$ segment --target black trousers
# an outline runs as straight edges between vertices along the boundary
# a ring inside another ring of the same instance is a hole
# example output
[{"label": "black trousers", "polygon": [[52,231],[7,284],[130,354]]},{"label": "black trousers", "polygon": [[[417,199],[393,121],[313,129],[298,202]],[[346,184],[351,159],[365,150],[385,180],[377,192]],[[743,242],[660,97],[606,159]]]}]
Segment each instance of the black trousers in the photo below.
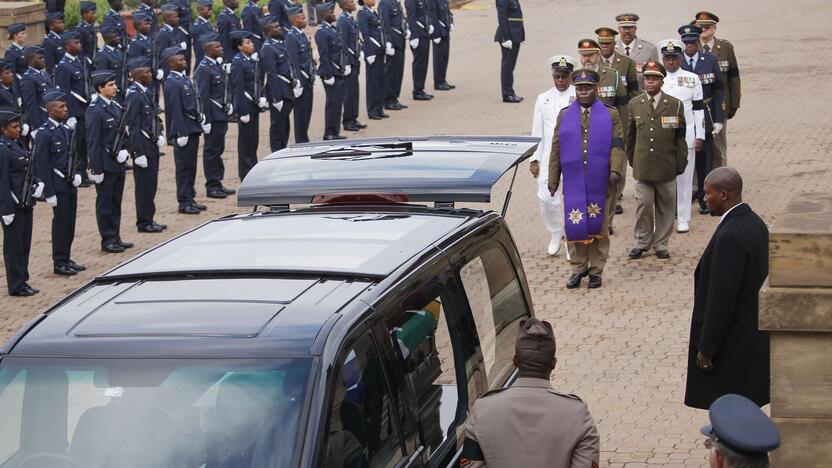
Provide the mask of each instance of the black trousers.
[{"label": "black trousers", "polygon": [[343,95],[345,80],[341,77],[335,77],[333,85],[328,85],[324,84],[324,88],[326,96],[325,107],[325,123],[324,136],[340,134],[341,115],[343,104]]},{"label": "black trousers", "polygon": [[269,138],[270,144],[270,150],[273,152],[281,150],[288,146],[290,131],[290,115],[292,111],[294,102],[288,99],[284,99],[282,108],[279,112],[271,104],[269,108],[270,116]]},{"label": "black trousers", "polygon": [[205,186],[207,191],[215,190],[221,188],[225,170],[222,158],[225,148],[225,138],[228,128],[228,123],[215,121],[211,125],[211,133],[204,136],[203,149],[203,168],[206,181]]},{"label": "black trousers", "polygon": [[359,112],[360,90],[359,80],[360,72],[360,64],[353,67],[350,75],[344,78],[343,107],[343,112],[342,121],[344,124],[357,122]]},{"label": "black trousers", "polygon": [[148,161],[147,168],[142,168],[134,164],[133,167],[133,173],[135,189],[136,211],[136,224],[138,228],[142,228],[150,226],[154,221],[156,209],[155,204],[155,196],[157,192],[158,184],[159,158],[157,151],[155,155],[146,154]]},{"label": "black trousers", "polygon": [[77,171],[81,174],[83,179],[87,179],[87,173],[86,171],[88,166],[86,137],[85,122],[85,118],[81,117],[76,118],[76,125],[75,129],[77,142],[76,147],[78,152],[77,165]]},{"label": "black trousers", "polygon": [[445,83],[446,79],[449,57],[450,45],[449,46],[449,38],[441,38],[440,44],[433,43],[433,51],[434,55],[433,64],[433,70],[434,86],[441,83]]},{"label": "black trousers", "polygon": [[411,49],[413,54],[412,70],[413,82],[413,92],[424,91],[431,42],[429,38],[421,37],[423,38],[419,38],[419,44],[417,48]]},{"label": "black trousers", "polygon": [[119,242],[120,238],[121,207],[125,182],[125,173],[123,170],[115,173],[104,172],[104,177],[102,182],[95,185],[96,191],[96,219],[101,239],[101,246]]},{"label": "black trousers", "polygon": [[513,43],[512,48],[508,49],[504,47],[500,46],[501,54],[501,84],[502,96],[505,97],[515,95],[515,92],[513,86],[514,80],[513,75],[520,49],[520,43]]},{"label": "black trousers", "polygon": [[56,195],[58,205],[53,208],[52,231],[52,252],[53,264],[56,266],[62,266],[67,264],[70,259],[72,243],[74,239],[77,210],[77,191],[73,188],[68,188],[69,192],[57,192]]},{"label": "black trousers", "polygon": [[257,156],[257,152],[259,144],[259,112],[250,114],[250,119],[248,123],[238,122],[238,138],[237,142],[238,162],[238,174],[241,182],[258,161]]},{"label": "black trousers", "polygon": [[28,266],[31,247],[33,223],[33,208],[14,207],[14,221],[9,225],[3,224],[4,243],[3,248],[3,255],[7,281],[8,291],[10,293],[17,291],[25,285],[29,278]]},{"label": "black trousers", "polygon": [[187,144],[183,147],[179,147],[173,140],[177,200],[180,207],[193,203],[196,194],[194,186],[197,168],[197,157],[199,141],[199,134],[189,134]]},{"label": "black trousers", "polygon": [[695,169],[697,180],[698,201],[701,208],[707,208],[704,199],[704,180],[713,167],[714,141],[712,133],[709,129],[706,133],[706,137],[701,150],[695,153]]},{"label": "black trousers", "polygon": [[308,131],[311,117],[313,102],[313,94],[314,90],[312,86],[304,86],[304,90],[302,95],[294,101],[294,110],[293,114],[295,143],[304,143],[309,142]]},{"label": "black trousers", "polygon": [[397,103],[400,95],[402,84],[405,62],[405,49],[395,49],[395,55],[386,57],[384,77],[385,89],[385,104],[390,104]]},{"label": "black trousers", "polygon": [[369,116],[379,116],[383,114],[384,91],[384,54],[377,54],[373,66],[367,63],[366,74],[366,86],[365,90],[367,111]]}]

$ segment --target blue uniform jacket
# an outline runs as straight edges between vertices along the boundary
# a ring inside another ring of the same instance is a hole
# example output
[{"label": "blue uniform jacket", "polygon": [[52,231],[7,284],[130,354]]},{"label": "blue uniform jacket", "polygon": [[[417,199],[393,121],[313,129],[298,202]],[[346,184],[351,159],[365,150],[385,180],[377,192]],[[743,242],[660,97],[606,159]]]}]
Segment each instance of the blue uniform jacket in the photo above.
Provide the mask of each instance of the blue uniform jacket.
[{"label": "blue uniform jacket", "polygon": [[29,125],[32,129],[36,129],[46,122],[48,117],[43,99],[43,93],[53,86],[51,79],[43,70],[38,70],[30,67],[23,75],[20,84],[23,105],[22,106],[23,118]]},{"label": "blue uniform jacket", "polygon": [[259,52],[263,42],[263,37],[262,28],[259,23],[259,21],[264,15],[262,8],[259,7],[256,2],[250,0],[243,9],[241,15],[242,25],[242,29],[252,33],[254,37],[252,40],[256,48]]},{"label": "blue uniform jacket", "polygon": [[87,23],[83,20],[76,26],[75,30],[80,33],[81,37],[82,52],[81,53],[87,60],[88,65],[91,65],[97,50],[97,32],[95,25]]},{"label": "blue uniform jacket", "polygon": [[7,87],[1,84],[0,85],[0,108],[11,109],[18,109],[18,96],[16,90],[12,87]]},{"label": "blue uniform jacket", "polygon": [[261,64],[266,77],[265,95],[270,103],[276,103],[282,100],[294,100],[294,96],[292,90],[295,80],[287,49],[283,40],[270,39],[265,41],[260,53],[261,59]]},{"label": "blue uniform jacket", "polygon": [[119,32],[121,48],[126,49],[128,40],[124,18],[117,12],[111,9],[105,14],[101,24],[101,28],[110,27],[116,28]]},{"label": "blue uniform jacket", "polygon": [[188,77],[176,72],[171,72],[165,80],[164,85],[164,93],[166,128],[168,141],[172,143],[176,138],[191,135],[203,133],[200,123],[200,116],[198,111],[197,96],[193,85]]},{"label": "blue uniform jacket", "polygon": [[524,22],[517,20],[523,18],[522,10],[518,0],[496,0],[496,5],[498,20],[498,27],[496,32],[494,41],[501,43],[510,40],[515,43],[519,43],[525,41]]},{"label": "blue uniform jacket", "polygon": [[70,117],[83,118],[89,102],[88,75],[89,70],[82,59],[78,57],[71,58],[65,54],[56,68],[55,79],[56,86],[67,93],[67,104]]},{"label": "blue uniform jacket", "polygon": [[358,72],[360,50],[358,28],[357,24],[353,17],[347,12],[342,12],[339,16],[336,25],[336,27],[342,46],[346,48],[346,60],[345,65],[351,65],[353,74]]},{"label": "blue uniform jacket", "polygon": [[241,116],[255,114],[260,111],[258,105],[259,95],[255,93],[255,78],[258,73],[256,63],[248,57],[241,53],[234,56],[231,67],[231,81],[233,93],[233,104],[236,114]]},{"label": "blue uniform jacket", "polygon": [[[25,173],[30,163],[29,152],[23,147],[19,141],[9,139],[4,136],[0,136],[0,215],[4,216],[14,214],[15,208],[20,201],[25,190],[32,190],[33,187],[24,188]],[[34,183],[38,183],[35,177]]]},{"label": "blue uniform jacket", "polygon": [[47,73],[54,74],[57,63],[60,61],[64,53],[59,35],[51,31],[44,37],[42,45],[44,49],[45,67]]},{"label": "blue uniform jacket", "polygon": [[408,27],[411,32],[411,39],[415,39],[426,40],[430,38],[429,27],[431,23],[430,14],[430,9],[428,3],[431,0],[406,0],[405,5],[407,12],[407,17]]},{"label": "blue uniform jacket", "polygon": [[94,61],[94,66],[96,71],[109,70],[116,74],[116,83],[121,94],[125,90],[127,82],[123,67],[125,63],[124,52],[120,49],[106,45],[99,49]]},{"label": "blue uniform jacket", "polygon": [[[228,76],[225,72],[222,65],[215,60],[208,57],[204,57],[197,67],[194,74],[194,78],[196,82],[203,110],[207,123],[220,122],[228,122],[226,110],[225,94]],[[229,94],[227,99],[231,100],[232,96]]]},{"label": "blue uniform jacket", "polygon": [[87,148],[87,155],[89,159],[89,167],[92,172],[97,173],[107,172],[118,173],[124,170],[126,163],[117,163],[116,154],[124,147],[115,148],[115,144],[122,115],[122,110],[120,106],[115,100],[111,100],[109,104],[100,96],[87,110],[85,123]]},{"label": "blue uniform jacket", "polygon": [[450,10],[448,0],[428,0],[430,11],[432,21],[433,19],[434,31],[432,37],[435,38],[439,37],[445,39],[449,38],[450,28],[453,22],[453,16]]},{"label": "blue uniform jacket", "polygon": [[[690,57],[685,54],[682,55],[682,68],[687,71],[695,73],[699,76],[702,85],[703,93],[703,100],[705,105],[710,111],[705,113],[710,115],[714,123],[723,123],[725,119],[723,108],[724,90],[718,61],[715,55],[699,51],[697,59],[694,63],[694,67],[691,68],[689,62]],[[706,123],[710,129],[710,123],[706,118]]]},{"label": "blue uniform jacket", "polygon": [[206,19],[201,17],[197,17],[192,24],[191,29],[191,36],[194,46],[194,54],[196,58],[196,63],[199,64],[204,56],[204,53],[198,42],[199,37],[204,34],[211,32],[216,32],[216,30],[212,24]]},{"label": "blue uniform jacket", "polygon": [[290,62],[294,69],[294,76],[301,83],[303,87],[308,89],[312,87],[314,78],[313,74],[312,53],[310,44],[306,35],[301,31],[293,27],[286,34],[285,44],[290,58]]},{"label": "blue uniform jacket", "polygon": [[5,60],[13,64],[13,70],[17,79],[19,80],[24,72],[29,67],[24,55],[24,48],[15,43],[11,43],[5,52],[4,56]]},{"label": "blue uniform jacket", "polygon": [[343,76],[343,71],[341,66],[342,54],[341,44],[336,30],[330,23],[322,22],[315,35],[315,40],[318,50],[319,57],[318,74],[323,79],[328,79],[332,77],[339,77]]},{"label": "blue uniform jacket", "polygon": [[[156,39],[156,49],[159,55],[167,48],[176,46],[189,51],[190,46],[188,40],[188,36],[185,35],[179,27],[175,28],[169,25],[165,24],[160,29]],[[161,64],[162,69],[167,69],[166,64],[165,63]],[[188,57],[187,52],[185,57]]]},{"label": "blue uniform jacket", "polygon": [[405,47],[407,26],[401,5],[399,0],[381,0],[379,4],[379,14],[381,19],[384,35],[387,41],[391,43],[396,50],[403,50]]},{"label": "blue uniform jacket", "polygon": [[238,51],[232,49],[230,35],[231,31],[240,30],[241,26],[240,20],[236,13],[228,8],[224,8],[217,18],[217,30],[220,36],[220,41],[224,50],[224,60],[229,63]]},{"label": "blue uniform jacket", "polygon": [[[129,60],[138,57],[144,57],[152,59],[154,51],[154,42],[153,38],[138,33],[135,38],[132,39],[127,49],[127,59]],[[151,71],[155,73],[155,70]]]},{"label": "blue uniform jacket", "polygon": [[58,193],[66,193],[73,190],[72,184],[67,183],[66,174],[68,162],[71,132],[63,123],[59,124],[49,118],[38,130],[33,146],[37,178],[45,185],[42,197],[47,198],[54,196]]},{"label": "blue uniform jacket", "polygon": [[150,18],[150,24],[151,28],[150,33],[154,38],[159,29],[159,22],[156,14],[154,8],[147,5],[143,3],[140,3],[137,9],[142,12]]},{"label": "blue uniform jacket", "polygon": [[363,41],[363,49],[365,58],[375,55],[379,56],[384,54],[385,46],[380,18],[378,14],[367,6],[363,6],[358,13],[358,25]]},{"label": "blue uniform jacket", "polygon": [[271,0],[268,5],[270,14],[276,17],[279,24],[286,30],[292,27],[287,12],[287,7],[292,5],[291,0]]},{"label": "blue uniform jacket", "polygon": [[145,156],[149,158],[158,156],[157,136],[154,132],[153,121],[158,118],[154,109],[153,95],[151,90],[143,87],[136,82],[128,88],[125,99],[125,112],[127,112],[127,128],[129,136],[128,148],[134,157]]}]

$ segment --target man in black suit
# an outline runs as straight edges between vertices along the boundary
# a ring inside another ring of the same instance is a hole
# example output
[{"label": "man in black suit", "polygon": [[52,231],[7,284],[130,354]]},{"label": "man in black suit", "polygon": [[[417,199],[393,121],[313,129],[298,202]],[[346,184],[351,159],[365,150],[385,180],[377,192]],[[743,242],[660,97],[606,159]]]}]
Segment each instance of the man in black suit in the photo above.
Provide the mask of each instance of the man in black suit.
[{"label": "man in black suit", "polygon": [[523,98],[517,96],[513,88],[514,81],[513,73],[517,60],[521,43],[525,41],[525,35],[522,10],[518,0],[496,0],[496,4],[498,16],[498,27],[494,40],[500,44],[501,48],[501,87],[503,102],[512,103],[520,103]]},{"label": "man in black suit", "polygon": [[731,393],[739,394],[753,400],[759,407],[769,403],[769,335],[758,330],[758,292],[768,274],[768,230],[764,222],[742,199],[742,180],[735,168],[721,167],[712,171],[704,180],[705,201],[711,213],[722,218],[695,271],[695,294],[690,339],[685,405],[706,410],[720,396]]}]

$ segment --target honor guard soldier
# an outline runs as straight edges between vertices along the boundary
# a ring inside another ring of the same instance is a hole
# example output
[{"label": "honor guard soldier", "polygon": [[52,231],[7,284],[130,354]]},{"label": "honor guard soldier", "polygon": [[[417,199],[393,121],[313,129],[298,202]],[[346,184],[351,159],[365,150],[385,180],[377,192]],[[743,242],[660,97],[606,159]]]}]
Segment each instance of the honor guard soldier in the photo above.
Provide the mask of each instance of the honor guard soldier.
[{"label": "honor guard soldier", "polygon": [[15,76],[16,80],[20,80],[28,67],[24,52],[24,44],[27,38],[26,25],[22,23],[16,23],[8,26],[8,30],[10,43],[4,54],[5,59],[13,64]]},{"label": "honor guard soldier", "polygon": [[145,12],[136,12],[133,16],[133,21],[136,31],[136,35],[130,42],[127,49],[127,57],[128,61],[137,58],[145,58],[153,60],[154,46],[155,39],[151,36],[151,19]]},{"label": "honor guard soldier", "polygon": [[679,100],[661,91],[666,72],[664,66],[657,62],[648,61],[641,70],[645,81],[645,93],[628,103],[630,118],[626,141],[626,153],[636,181],[636,217],[634,233],[635,247],[628,253],[631,259],[641,258],[642,254],[654,248],[659,259],[669,259],[668,241],[672,232],[676,208],[676,178],[685,172],[688,156],[686,136],[687,130],[684,104]]},{"label": "honor guard soldier", "polygon": [[676,205],[677,232],[684,233],[689,231],[689,225],[691,217],[691,206],[692,186],[696,149],[701,149],[705,139],[703,92],[701,83],[697,74],[682,69],[681,64],[684,51],[684,44],[676,39],[670,39],[659,42],[659,48],[667,74],[664,79],[661,91],[680,100],[684,106],[686,126],[686,141],[688,149],[687,162],[684,172],[676,177]]},{"label": "honor guard soldier", "polygon": [[162,51],[172,47],[179,47],[181,50],[186,62],[186,75],[190,70],[190,44],[187,37],[180,27],[178,6],[172,3],[168,3],[162,7],[161,15],[163,23],[156,37],[157,44],[156,45],[157,50]]},{"label": "honor guard soldier", "polygon": [[51,231],[53,270],[55,274],[66,276],[74,275],[87,268],[71,260],[71,249],[75,232],[77,205],[77,188],[81,183],[81,173],[77,166],[81,158],[78,153],[74,153],[72,146],[77,145],[77,141],[73,142],[73,132],[65,123],[68,119],[67,95],[60,89],[50,89],[43,95],[47,106],[48,120],[38,129],[33,146],[33,155],[35,162],[37,178],[45,185],[42,195],[53,211]]},{"label": "honor guard soldier", "polygon": [[433,45],[433,67],[434,89],[441,91],[453,90],[456,86],[448,83],[446,78],[449,61],[450,43],[450,35],[454,28],[453,19],[448,0],[428,0],[434,27],[434,31],[431,38]]},{"label": "honor guard soldier", "polygon": [[548,170],[551,145],[555,124],[560,110],[569,106],[575,99],[575,90],[572,84],[571,73],[579,65],[574,58],[564,55],[553,56],[550,61],[554,86],[549,90],[539,95],[535,105],[531,135],[542,139],[530,160],[530,171],[537,180],[540,212],[544,225],[551,235],[547,250],[547,254],[551,256],[557,255],[561,248],[561,240],[563,236],[564,218],[561,193],[550,194],[548,188]]},{"label": "honor guard soldier", "polygon": [[290,128],[289,117],[293,107],[294,99],[293,89],[296,83],[289,60],[288,52],[284,42],[284,31],[275,16],[267,15],[260,21],[265,40],[260,53],[264,75],[265,93],[269,106],[270,116],[269,138],[271,151],[275,152],[288,146]]},{"label": "honor guard soldier", "polygon": [[520,321],[516,336],[514,362],[518,369],[517,379],[511,386],[488,391],[474,403],[464,430],[465,437],[462,450],[460,466],[471,468],[545,467],[550,468],[598,468],[600,452],[600,437],[587,405],[577,396],[557,391],[551,387],[550,380],[557,363],[555,337],[551,324],[532,318]]},{"label": "honor guard soldier", "polygon": [[412,68],[413,90],[413,100],[430,101],[434,96],[424,91],[430,50],[430,41],[435,28],[431,20],[428,0],[405,0],[405,5],[407,12],[408,29],[410,33],[409,43],[413,56]]},{"label": "honor guard soldier", "polygon": [[365,89],[367,113],[370,119],[377,120],[389,117],[384,111],[383,107],[384,97],[384,74],[385,46],[379,14],[373,9],[377,0],[359,0],[360,8],[358,14],[358,24],[364,45],[363,50],[366,67],[366,85]]},{"label": "honor guard soldier", "polygon": [[43,93],[54,86],[51,79],[44,70],[45,62],[42,46],[30,46],[25,49],[25,56],[29,66],[20,82],[23,115],[22,120],[27,123],[34,139],[37,131],[46,121],[48,117]]},{"label": "honor guard soldier", "polygon": [[43,41],[42,45],[45,51],[46,67],[47,72],[54,77],[56,66],[63,56],[64,52],[62,45],[61,35],[63,34],[65,29],[63,17],[63,13],[51,13],[47,15],[47,25],[48,31]]},{"label": "honor guard soldier", "polygon": [[9,110],[0,110],[0,213],[3,229],[3,255],[9,296],[31,296],[40,291],[28,285],[29,275],[28,269],[33,227],[33,210],[35,199],[41,196],[45,186],[35,175],[34,162],[29,153],[20,142],[21,133],[20,114]]},{"label": "honor guard soldier", "polygon": [[97,33],[96,29],[97,11],[97,6],[95,2],[89,1],[82,1],[80,4],[81,20],[76,27],[75,30],[81,34],[82,56],[86,59],[88,66],[91,66],[97,52]]},{"label": "honor guard soldier", "polygon": [[[401,110],[409,107],[399,102],[404,71],[406,43],[409,36],[402,6],[399,0],[381,0],[379,4],[379,12],[381,19],[384,36],[387,42],[386,46],[387,58],[385,64],[384,81],[385,85],[384,108],[388,110]],[[348,43],[342,40],[342,46],[346,47]],[[348,61],[348,52],[347,56],[345,62]]]},{"label": "honor guard soldier", "polygon": [[176,188],[179,214],[196,214],[208,208],[204,205],[196,203],[194,199],[196,194],[194,186],[197,167],[197,155],[199,143],[199,136],[202,132],[201,125],[204,121],[198,96],[189,78],[185,75],[186,67],[184,52],[178,47],[171,47],[163,51],[161,58],[167,65],[170,71],[164,83],[165,113],[167,137],[168,142],[174,146]]},{"label": "honor guard soldier", "polygon": [[719,167],[727,165],[727,120],[733,118],[740,106],[741,94],[741,83],[738,65],[733,45],[728,40],[715,38],[715,34],[719,20],[718,16],[705,10],[697,13],[695,23],[702,31],[700,35],[700,49],[704,52],[716,55],[721,73],[720,81],[723,85],[724,98],[722,107],[725,114],[725,120],[722,131],[714,135],[714,167]]},{"label": "honor guard soldier", "polygon": [[126,173],[125,163],[130,155],[124,144],[126,134],[125,127],[126,121],[122,108],[115,100],[118,93],[117,76],[110,70],[92,72],[92,82],[98,97],[88,108],[86,114],[86,131],[87,135],[90,178],[95,184],[96,192],[95,214],[101,240],[101,250],[110,253],[121,253],[134,244],[121,240],[120,233],[121,209]]},{"label": "honor guard soldier", "polygon": [[685,53],[682,58],[682,68],[699,76],[703,91],[703,102],[705,110],[705,120],[706,138],[702,149],[696,152],[696,165],[698,201],[700,208],[700,214],[708,214],[708,209],[704,200],[704,179],[713,168],[714,148],[714,138],[722,131],[725,118],[723,108],[724,88],[716,56],[712,54],[699,51],[699,41],[701,30],[697,25],[682,25],[678,31],[685,46]]},{"label": "honor guard soldier", "polygon": [[569,289],[578,288],[583,278],[589,276],[589,289],[602,287],[602,275],[609,253],[610,242],[608,234],[608,227],[626,162],[624,150],[624,132],[619,114],[615,107],[606,105],[597,98],[600,78],[597,71],[589,68],[573,71],[572,78],[576,94],[576,102],[560,112],[554,130],[549,165],[548,181],[550,194],[555,196],[562,180],[565,221],[565,231],[572,274],[565,285]]},{"label": "honor guard soldier", "polygon": [[159,28],[159,22],[156,14],[155,9],[156,0],[142,0],[135,12],[140,12],[147,17],[150,25],[149,35],[154,38]]},{"label": "honor guard soldier", "polygon": [[115,76],[117,91],[116,99],[119,103],[123,102],[124,92],[127,86],[126,65],[126,49],[121,49],[119,45],[120,38],[118,30],[112,27],[102,27],[100,31],[105,43],[99,50],[94,61],[94,67],[96,71],[111,71]]},{"label": "honor guard soldier", "polygon": [[223,0],[224,7],[217,17],[217,30],[220,36],[220,41],[224,51],[224,61],[230,64],[236,52],[231,43],[231,32],[241,29],[241,23],[240,19],[237,15],[236,10],[238,7],[238,0]]},{"label": "honor guard soldier", "polygon": [[253,34],[252,41],[254,43],[256,51],[260,51],[264,39],[261,26],[259,22],[264,16],[263,9],[259,6],[255,0],[248,0],[241,13],[242,30],[243,29]]},{"label": "honor guard soldier", "polygon": [[[582,39],[578,45],[581,62],[584,68],[597,70],[600,78],[598,86],[598,99],[607,106],[615,107],[618,111],[624,129],[628,122],[628,114],[627,105],[630,98],[625,81],[617,70],[602,65],[602,57],[600,53],[600,45],[593,39]],[[615,197],[616,201],[614,212],[609,214],[608,232],[611,236],[614,232],[613,225],[614,215],[624,213],[620,203],[626,181],[626,165],[624,165],[618,187],[618,192]]]},{"label": "honor guard soldier", "polygon": [[616,52],[632,59],[635,65],[639,84],[639,89],[643,91],[643,77],[640,73],[644,63],[648,61],[658,61],[658,53],[655,45],[647,41],[637,37],[637,24],[640,18],[637,14],[631,13],[625,13],[614,17],[618,24],[618,29],[620,33],[620,37],[615,46]]},{"label": "honor guard soldier", "polygon": [[193,22],[191,28],[191,35],[194,45],[194,53],[197,65],[201,63],[204,53],[200,46],[199,38],[204,34],[217,32],[210,20],[213,15],[213,0],[197,0],[197,16]]},{"label": "honor guard soldier", "polygon": [[342,11],[336,23],[337,32],[343,48],[345,65],[350,65],[351,73],[344,78],[343,111],[342,119],[344,131],[358,131],[367,126],[358,120],[360,93],[359,77],[362,57],[363,53],[359,41],[358,26],[352,14],[356,9],[355,0],[337,0]]},{"label": "honor guard soldier", "polygon": [[119,35],[121,48],[126,50],[129,40],[124,19],[120,13],[122,9],[123,4],[122,0],[107,0],[110,8],[106,13],[100,27],[111,27],[116,29]]},{"label": "honor guard soldier", "polygon": [[608,27],[602,27],[595,30],[600,50],[602,65],[616,70],[626,86],[630,97],[633,98],[640,94],[639,88],[638,77],[636,70],[635,63],[631,58],[624,56],[615,51],[615,47],[616,41],[615,36],[619,35],[618,31]]},{"label": "honor guard soldier", "polygon": [[228,128],[228,117],[233,111],[230,101],[231,97],[230,77],[221,63],[223,52],[218,33],[207,33],[200,36],[198,44],[203,51],[203,59],[197,66],[194,73],[194,79],[206,120],[202,127],[204,133],[203,156],[203,168],[206,181],[205,186],[208,197],[220,199],[234,193],[234,190],[224,188],[222,183],[224,176],[225,170],[222,158],[225,148],[225,138]]},{"label": "honor guard soldier", "polygon": [[521,45],[525,40],[523,16],[519,0],[497,0],[496,4],[498,20],[498,26],[494,40],[501,45],[501,86],[503,102],[512,103],[518,103],[522,101],[522,97],[517,96],[513,87],[514,81],[513,74]]},{"label": "honor guard soldier", "polygon": [[239,116],[238,121],[238,139],[237,143],[238,161],[238,174],[241,182],[257,162],[257,151],[259,143],[259,115],[267,106],[267,101],[261,87],[261,72],[259,62],[259,55],[255,50],[252,33],[242,30],[231,32],[232,45],[237,52],[233,59],[231,66],[231,80],[233,92],[233,105],[235,113]]},{"label": "honor guard soldier", "polygon": [[317,45],[320,60],[318,70],[318,74],[323,82],[326,95],[325,112],[325,123],[323,140],[337,140],[347,138],[340,135],[341,115],[343,100],[344,79],[352,73],[351,66],[345,64],[343,46],[340,41],[336,29],[333,25],[335,18],[334,9],[335,1],[322,3],[317,6],[317,14],[320,25],[315,35],[315,41]]},{"label": "honor guard soldier", "polygon": [[276,17],[279,25],[286,31],[292,26],[288,15],[287,9],[295,4],[290,0],[269,0],[268,6],[269,14]]},{"label": "honor guard soldier", "polygon": [[129,60],[128,67],[134,82],[127,91],[125,101],[125,110],[127,123],[129,151],[133,158],[133,173],[135,189],[136,213],[136,225],[139,233],[158,233],[164,231],[168,226],[154,222],[154,217],[156,212],[155,197],[157,191],[160,150],[165,144],[165,140],[161,133],[161,122],[155,111],[153,92],[150,87],[153,83],[151,60],[145,57],[137,57]]},{"label": "honor guard soldier", "polygon": [[192,24],[191,17],[191,0],[171,0],[171,3],[177,5],[178,21],[178,25],[177,27],[186,39],[188,46],[186,52],[186,61],[189,65],[191,62],[192,38],[190,34],[190,29]]},{"label": "honor guard soldier", "polygon": [[309,143],[308,132],[313,104],[313,87],[315,78],[313,70],[312,52],[310,43],[303,31],[307,24],[306,19],[301,5],[294,5],[287,10],[292,26],[286,34],[285,42],[291,65],[293,66],[293,73],[297,81],[292,93],[295,97],[293,113],[295,143]]},{"label": "honor guard soldier", "polygon": [[13,69],[13,64],[4,60],[0,60],[0,108],[8,110],[16,110],[21,106],[22,102],[15,87],[15,79]]},{"label": "honor guard soldier", "polygon": [[73,131],[75,139],[75,149],[78,153],[77,168],[82,178],[82,186],[89,187],[89,182],[86,171],[87,165],[87,147],[84,122],[86,110],[89,104],[92,93],[89,81],[89,75],[91,71],[86,65],[86,61],[79,57],[81,51],[80,34],[74,30],[62,34],[61,38],[63,45],[64,55],[55,69],[55,85],[66,94],[66,106],[69,112],[69,117],[65,124]]}]

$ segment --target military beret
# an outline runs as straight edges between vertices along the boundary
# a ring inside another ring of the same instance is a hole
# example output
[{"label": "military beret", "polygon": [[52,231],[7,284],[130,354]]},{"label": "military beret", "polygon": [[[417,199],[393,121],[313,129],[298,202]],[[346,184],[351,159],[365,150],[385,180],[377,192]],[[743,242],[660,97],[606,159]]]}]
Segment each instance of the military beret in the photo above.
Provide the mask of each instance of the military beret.
[{"label": "military beret", "polygon": [[212,42],[220,42],[220,34],[213,32],[206,32],[197,37],[197,43],[200,48],[205,44]]},{"label": "military beret", "polygon": [[278,20],[276,16],[269,14],[271,15],[266,15],[258,21],[262,28],[270,24],[277,23],[278,23]]},{"label": "military beret", "polygon": [[108,26],[100,26],[99,30],[102,36],[117,36],[120,34],[120,30],[118,27],[110,25],[106,25]]},{"label": "military beret", "polygon": [[87,1],[82,1],[80,4],[80,12],[83,13],[89,11],[97,11],[97,5],[95,2]]},{"label": "military beret", "polygon": [[152,21],[152,17],[147,13],[141,11],[137,11],[133,13],[132,20],[134,24],[135,24],[143,22],[150,22]]},{"label": "military beret", "polygon": [[303,13],[303,9],[302,5],[294,4],[295,5],[288,6],[286,7],[287,15],[290,16],[298,15]]},{"label": "military beret", "polygon": [[101,70],[92,72],[91,77],[90,75],[92,85],[95,86],[102,85],[110,81],[116,81],[116,74],[111,70]]},{"label": "military beret", "polygon": [[706,11],[701,11],[696,14],[695,18],[696,24],[711,25],[715,24],[719,22],[719,17],[713,13]]},{"label": "military beret", "polygon": [[184,51],[178,46],[172,46],[174,47],[169,47],[163,50],[160,57],[161,61],[166,61],[172,57],[178,55],[183,55]]},{"label": "military beret", "polygon": [[597,85],[600,80],[600,76],[597,71],[590,69],[582,69],[573,71],[571,76],[573,84],[576,86],[581,85]]},{"label": "military beret", "polygon": [[234,30],[236,31],[232,31],[228,34],[231,40],[237,39],[241,39],[240,40],[253,37],[253,35],[251,32],[244,30]]},{"label": "military beret", "polygon": [[661,63],[654,61],[649,61],[644,63],[642,67],[642,73],[645,77],[648,76],[657,76],[663,78],[667,75],[665,67]]},{"label": "military beret", "polygon": [[26,30],[26,25],[22,23],[15,23],[11,25],[7,27],[7,29],[10,36]]},{"label": "military beret", "polygon": [[139,68],[148,68],[152,66],[152,62],[150,58],[145,56],[138,56],[128,60],[127,66],[129,71],[132,71]]},{"label": "military beret", "polygon": [[682,54],[685,48],[684,44],[680,40],[676,39],[666,39],[658,42],[658,48],[663,56],[673,55],[677,55]]},{"label": "military beret", "polygon": [[50,22],[58,20],[63,20],[64,16],[63,12],[51,12],[53,13],[48,13],[46,16],[47,22]]},{"label": "military beret", "polygon": [[694,25],[684,25],[678,28],[678,33],[680,34],[682,42],[693,42],[699,40],[700,35],[702,31],[698,26]]},{"label": "military beret", "polygon": [[619,33],[614,29],[607,27],[601,27],[595,30],[595,34],[597,35],[597,43],[614,43],[616,39],[615,38]]},{"label": "military beret", "polygon": [[780,443],[780,436],[778,428],[766,414],[753,402],[747,398],[736,394],[726,394],[714,401],[709,410],[709,419],[711,424],[701,428],[701,433],[716,440],[741,454],[756,455],[763,455],[779,447]]},{"label": "military beret", "polygon": [[0,59],[0,71],[6,70],[10,70],[13,68],[13,64],[10,62],[3,59]]},{"label": "military beret", "polygon": [[78,31],[72,30],[70,31],[64,32],[60,37],[62,43],[65,43],[74,40],[80,40],[81,36],[81,35]]},{"label": "military beret", "polygon": [[329,1],[331,2],[323,2],[316,6],[316,12],[320,15],[322,12],[330,10],[334,10],[335,6],[335,2],[333,1]]},{"label": "military beret", "polygon": [[52,88],[45,91],[43,95],[43,99],[46,103],[58,101],[66,102],[66,94],[61,90],[57,88]]},{"label": "military beret", "polygon": [[620,27],[632,27],[636,26],[640,18],[637,14],[631,13],[624,13],[616,16],[615,19]]},{"label": "military beret", "polygon": [[518,363],[518,367],[535,372],[551,371],[551,363],[555,356],[556,350],[556,340],[550,323],[533,318],[520,321],[516,338],[515,353]]},{"label": "military beret", "polygon": [[578,63],[576,59],[566,55],[557,55],[550,58],[549,62],[553,71],[559,71],[566,72],[571,74],[574,69],[578,67]]},{"label": "military beret", "polygon": [[0,127],[5,127],[10,123],[15,122],[20,120],[21,116],[20,114],[14,111],[10,110],[0,110]]},{"label": "military beret", "polygon": [[32,45],[34,46],[29,46],[24,49],[24,55],[39,54],[43,55],[45,53],[45,49],[42,46],[38,45]]},{"label": "military beret", "polygon": [[599,52],[600,48],[599,44],[595,40],[591,39],[581,39],[578,43],[578,49],[579,53],[584,54],[589,54]]}]

